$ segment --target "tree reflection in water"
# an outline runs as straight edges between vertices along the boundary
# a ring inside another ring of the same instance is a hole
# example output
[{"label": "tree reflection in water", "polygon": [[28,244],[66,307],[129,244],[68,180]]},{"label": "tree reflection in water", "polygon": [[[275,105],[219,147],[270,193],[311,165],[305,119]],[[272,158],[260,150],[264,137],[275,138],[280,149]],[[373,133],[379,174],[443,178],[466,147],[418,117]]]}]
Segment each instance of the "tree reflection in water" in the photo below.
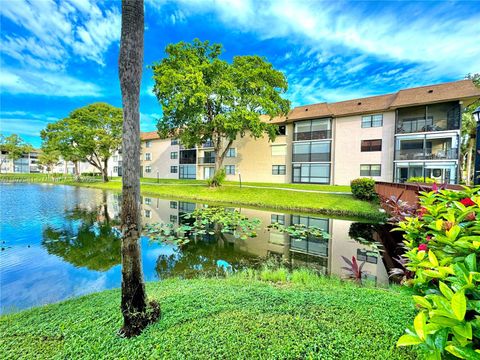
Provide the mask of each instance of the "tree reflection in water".
[{"label": "tree reflection in water", "polygon": [[104,198],[103,204],[93,209],[88,209],[78,206],[66,213],[66,220],[68,220],[63,227],[59,229],[51,226],[45,228],[42,235],[42,245],[49,253],[60,257],[71,264],[77,267],[84,267],[90,270],[101,271],[106,271],[116,265],[121,264],[121,244],[120,231],[114,226],[118,226],[118,221],[110,218],[107,207],[106,198]]}]

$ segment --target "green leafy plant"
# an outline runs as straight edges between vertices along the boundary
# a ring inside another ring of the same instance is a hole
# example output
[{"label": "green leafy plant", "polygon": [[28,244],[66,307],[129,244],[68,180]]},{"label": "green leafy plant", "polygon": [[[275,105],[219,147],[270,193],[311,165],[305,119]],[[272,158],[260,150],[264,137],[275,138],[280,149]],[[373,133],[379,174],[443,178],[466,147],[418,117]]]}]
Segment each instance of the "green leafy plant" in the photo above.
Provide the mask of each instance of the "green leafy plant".
[{"label": "green leafy plant", "polygon": [[351,181],[351,187],[352,193],[354,197],[363,200],[374,200],[377,198],[377,194],[375,191],[375,180],[368,178],[359,178]]},{"label": "green leafy plant", "polygon": [[425,353],[427,359],[440,359],[444,357],[454,357],[464,359],[476,359],[480,358],[480,187],[460,191],[440,190],[420,193],[420,207],[416,216],[408,217],[400,223],[396,230],[404,231],[404,241],[407,251],[404,256],[406,260],[406,269],[414,273],[414,277],[406,282],[414,288],[417,294],[413,297],[419,312],[415,318],[413,326],[398,341],[397,346],[418,345]]},{"label": "green leafy plant", "polygon": [[216,172],[213,177],[207,180],[207,185],[210,187],[222,186],[220,185],[225,181],[226,177],[226,173],[224,168],[221,169],[218,169],[220,170]]},{"label": "green leafy plant", "polygon": [[183,224],[178,227],[171,223],[165,223],[149,224],[145,225],[145,234],[152,240],[168,243],[180,246],[189,242],[191,238],[208,235],[216,235],[222,237],[226,234],[231,234],[236,238],[247,239],[248,237],[252,238],[258,236],[256,231],[260,224],[260,220],[256,218],[251,219],[241,214],[238,210],[219,207],[207,207],[203,208],[196,208],[193,212],[182,215],[182,219],[188,224]]},{"label": "green leafy plant", "polygon": [[411,177],[405,182],[412,183],[424,183],[431,184],[436,183],[436,180],[432,178],[426,177]]}]

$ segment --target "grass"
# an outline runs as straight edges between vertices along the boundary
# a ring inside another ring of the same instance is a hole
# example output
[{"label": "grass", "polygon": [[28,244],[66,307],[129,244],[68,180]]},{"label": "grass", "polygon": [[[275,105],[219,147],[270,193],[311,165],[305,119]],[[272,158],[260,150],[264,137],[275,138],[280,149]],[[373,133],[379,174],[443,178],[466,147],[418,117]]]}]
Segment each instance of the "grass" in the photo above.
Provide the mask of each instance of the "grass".
[{"label": "grass", "polygon": [[275,283],[259,280],[260,274],[250,271],[224,279],[169,280],[147,284],[148,295],[161,303],[162,319],[149,327],[138,337],[128,340],[117,337],[116,332],[121,326],[120,301],[120,290],[107,291],[0,317],[0,351],[3,359],[186,359],[390,359],[414,359],[418,356],[412,349],[396,348],[395,343],[413,318],[414,310],[409,293],[399,288],[384,289],[361,287],[335,279],[321,278],[304,269],[300,275],[291,274],[288,278]]},{"label": "grass", "polygon": [[[385,216],[379,212],[377,205],[356,199],[350,194],[341,194],[292,192],[269,188],[252,188],[229,186],[224,186],[213,189],[193,183],[185,182],[179,183],[170,181],[168,187],[161,184],[141,184],[141,190],[143,195],[155,196],[165,198],[191,200],[226,205],[258,207],[295,212],[312,213],[336,216],[380,220]],[[115,191],[121,191],[121,184],[118,180],[105,183],[97,181],[76,183],[71,177],[57,182],[69,185],[83,186]],[[27,181],[51,182],[53,180],[29,174],[22,174],[25,176],[9,175],[1,175],[0,180],[17,179],[23,179]]]}]

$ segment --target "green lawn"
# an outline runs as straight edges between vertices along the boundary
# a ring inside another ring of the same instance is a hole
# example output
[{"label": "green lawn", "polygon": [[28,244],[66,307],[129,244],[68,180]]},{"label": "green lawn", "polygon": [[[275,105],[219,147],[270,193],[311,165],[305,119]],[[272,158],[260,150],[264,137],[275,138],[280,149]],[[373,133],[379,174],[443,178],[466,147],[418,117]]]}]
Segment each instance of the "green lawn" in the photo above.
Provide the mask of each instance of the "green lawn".
[{"label": "green lawn", "polygon": [[[289,191],[267,188],[252,188],[233,186],[227,186],[211,189],[198,181],[192,182],[186,182],[182,180],[169,180],[168,185],[156,184],[141,184],[141,194],[165,198],[180,199],[228,205],[259,207],[271,209],[309,213],[315,213],[327,215],[380,220],[384,218],[383,214],[379,212],[378,205],[356,199],[350,194],[331,194]],[[121,191],[121,181],[115,181],[104,183],[98,181],[77,183],[70,177],[57,183],[89,187],[117,191]],[[0,180],[14,178],[29,181],[36,181],[47,182],[51,181],[43,175],[22,174],[25,176],[9,175],[0,175]]]},{"label": "green lawn", "polygon": [[334,279],[319,278],[305,271],[298,271],[286,282],[272,283],[255,279],[245,273],[225,279],[168,280],[147,284],[148,296],[160,301],[163,319],[149,326],[139,337],[127,340],[118,337],[115,332],[121,327],[120,300],[119,290],[108,291],[0,317],[0,351],[3,359],[222,359],[382,359],[397,360],[414,359],[418,356],[412,349],[396,348],[395,344],[413,318],[414,310],[409,292],[399,288],[379,289],[357,286]]}]

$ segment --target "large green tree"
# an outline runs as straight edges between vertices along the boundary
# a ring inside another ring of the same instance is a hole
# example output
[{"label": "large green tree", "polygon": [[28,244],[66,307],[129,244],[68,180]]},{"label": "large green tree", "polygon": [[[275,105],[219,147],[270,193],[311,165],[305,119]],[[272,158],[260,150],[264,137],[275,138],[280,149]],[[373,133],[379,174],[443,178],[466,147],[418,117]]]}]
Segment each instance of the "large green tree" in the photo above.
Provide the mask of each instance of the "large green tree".
[{"label": "large green tree", "polygon": [[[464,112],[462,115],[462,125],[461,134],[462,140],[461,144],[460,165],[461,170],[460,173],[465,173],[465,184],[470,185],[473,181],[473,165],[475,157],[476,133],[476,127],[477,125],[472,114],[475,109],[480,106],[480,100],[477,100],[466,107]],[[465,78],[472,80],[477,87],[480,87],[480,73],[476,73],[474,74],[468,74]]]},{"label": "large green tree", "polygon": [[25,154],[27,154],[33,150],[32,146],[24,141],[21,137],[16,134],[12,134],[8,136],[0,135],[0,173],[3,164],[9,160],[14,161],[19,159]]},{"label": "large green tree", "polygon": [[48,125],[41,133],[42,138],[49,148],[53,148],[59,150],[65,160],[76,162],[80,161],[86,161],[96,168],[102,175],[104,182],[108,181],[107,163],[112,154],[120,147],[122,140],[122,109],[113,106],[106,103],[94,103],[72,111],[67,118],[58,121]]},{"label": "large green tree", "polygon": [[[220,59],[223,47],[219,44],[212,44],[195,39],[192,43],[181,42],[166,46],[166,57],[152,66],[155,84],[153,90],[162,107],[163,117],[158,124],[159,134],[163,137],[177,137],[186,147],[192,147],[208,141],[212,142],[216,154],[215,165],[216,179],[226,154],[235,139],[247,135],[256,138],[266,135],[273,141],[276,135],[276,126],[261,120],[260,115],[267,115],[269,119],[277,116],[287,114],[290,108],[290,102],[282,97],[288,87],[286,78],[283,73],[274,69],[272,65],[260,56],[235,56],[231,63]],[[216,181],[212,181],[213,186],[219,185]]]},{"label": "large green tree", "polygon": [[61,155],[60,151],[56,149],[43,146],[41,152],[38,157],[38,162],[40,166],[44,167],[47,172],[50,173],[54,169],[52,168],[58,164],[59,164]]}]

